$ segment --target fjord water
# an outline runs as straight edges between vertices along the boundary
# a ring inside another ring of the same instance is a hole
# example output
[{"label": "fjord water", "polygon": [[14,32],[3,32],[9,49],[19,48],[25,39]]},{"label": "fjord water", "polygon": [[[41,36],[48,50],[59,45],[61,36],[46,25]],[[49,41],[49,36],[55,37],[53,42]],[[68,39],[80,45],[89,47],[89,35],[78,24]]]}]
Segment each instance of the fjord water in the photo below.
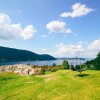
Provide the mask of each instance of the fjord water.
[{"label": "fjord water", "polygon": [[[29,61],[15,62],[0,62],[0,65],[8,65],[21,64],[27,64],[34,65],[32,64],[40,66],[47,65],[53,65],[51,64],[56,63],[58,65],[62,64],[63,60],[59,59],[58,60],[54,60],[42,61]],[[85,63],[86,60],[82,60],[80,59],[81,60],[74,59],[76,60],[71,59],[73,60],[69,59],[65,59],[69,62],[70,65],[74,65],[81,64]]]}]

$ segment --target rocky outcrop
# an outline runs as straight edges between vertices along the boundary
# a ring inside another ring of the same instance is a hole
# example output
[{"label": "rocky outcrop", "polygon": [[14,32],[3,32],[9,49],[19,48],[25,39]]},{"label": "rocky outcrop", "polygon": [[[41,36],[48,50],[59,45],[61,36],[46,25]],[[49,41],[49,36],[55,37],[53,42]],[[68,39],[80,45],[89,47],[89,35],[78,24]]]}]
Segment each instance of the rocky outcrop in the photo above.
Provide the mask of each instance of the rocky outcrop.
[{"label": "rocky outcrop", "polygon": [[[37,74],[38,70],[37,68],[32,67],[29,65],[18,64],[16,65],[4,66],[0,66],[0,73],[6,72],[17,73],[15,74],[26,75],[33,75]],[[40,72],[40,69],[39,70]]]}]

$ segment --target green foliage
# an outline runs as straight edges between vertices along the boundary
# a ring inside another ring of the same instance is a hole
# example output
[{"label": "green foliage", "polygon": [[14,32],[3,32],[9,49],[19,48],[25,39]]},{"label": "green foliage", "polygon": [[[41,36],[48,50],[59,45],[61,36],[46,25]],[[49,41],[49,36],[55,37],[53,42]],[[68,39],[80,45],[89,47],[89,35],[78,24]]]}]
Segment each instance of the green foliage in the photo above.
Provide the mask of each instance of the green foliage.
[{"label": "green foliage", "polygon": [[80,65],[77,65],[75,66],[76,70],[80,70],[81,65],[80,67]]},{"label": "green foliage", "polygon": [[94,59],[90,61],[85,62],[87,63],[86,64],[88,69],[95,69],[94,64],[95,60]]},{"label": "green foliage", "polygon": [[81,76],[81,71],[82,73],[85,69],[86,70],[87,67],[86,64],[82,64],[84,65],[76,65],[75,67],[77,72],[78,71],[79,72],[79,76]]},{"label": "green foliage", "polygon": [[56,72],[57,70],[54,66],[51,70],[51,72]]},{"label": "green foliage", "polygon": [[100,70],[100,51],[95,59],[94,65],[96,70]]},{"label": "green foliage", "polygon": [[57,66],[56,63],[53,63],[52,66],[55,66],[53,67]]},{"label": "green foliage", "polygon": [[87,61],[86,64],[87,65],[89,69],[93,69],[100,70],[100,52],[98,53],[96,58],[90,61]]},{"label": "green foliage", "polygon": [[84,70],[88,69],[87,68],[87,66],[88,65],[85,64],[81,65],[81,68]]},{"label": "green foliage", "polygon": [[69,69],[69,65],[67,60],[64,60],[62,65],[64,68],[65,69]]},{"label": "green foliage", "polygon": [[40,76],[41,75],[45,74],[45,68],[42,68],[40,72]]},{"label": "green foliage", "polygon": [[76,69],[72,64],[70,67],[71,70],[76,71]]},{"label": "green foliage", "polygon": [[100,58],[100,51],[97,55],[97,58]]}]

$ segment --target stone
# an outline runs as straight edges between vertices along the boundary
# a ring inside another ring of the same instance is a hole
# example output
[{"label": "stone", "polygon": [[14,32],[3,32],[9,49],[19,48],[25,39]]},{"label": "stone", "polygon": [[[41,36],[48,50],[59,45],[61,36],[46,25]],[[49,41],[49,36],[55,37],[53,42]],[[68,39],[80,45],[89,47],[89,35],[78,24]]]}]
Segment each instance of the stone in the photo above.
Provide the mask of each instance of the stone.
[{"label": "stone", "polygon": [[16,65],[4,66],[0,66],[0,73],[5,72],[9,72],[18,74],[23,75],[34,75],[35,73],[35,68],[32,68],[31,65],[17,64]]}]

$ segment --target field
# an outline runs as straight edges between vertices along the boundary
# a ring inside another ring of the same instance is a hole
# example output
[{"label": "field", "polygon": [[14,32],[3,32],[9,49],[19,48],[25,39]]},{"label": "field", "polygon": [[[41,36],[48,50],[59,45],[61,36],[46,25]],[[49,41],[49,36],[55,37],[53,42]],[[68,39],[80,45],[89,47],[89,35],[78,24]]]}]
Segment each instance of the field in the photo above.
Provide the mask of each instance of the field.
[{"label": "field", "polygon": [[82,72],[82,76],[81,77],[77,76],[78,72],[67,70],[59,70],[59,71],[47,73],[45,75],[33,76],[21,76],[14,74],[10,73],[6,73],[0,74],[0,100],[100,100],[100,71],[89,70]]}]

